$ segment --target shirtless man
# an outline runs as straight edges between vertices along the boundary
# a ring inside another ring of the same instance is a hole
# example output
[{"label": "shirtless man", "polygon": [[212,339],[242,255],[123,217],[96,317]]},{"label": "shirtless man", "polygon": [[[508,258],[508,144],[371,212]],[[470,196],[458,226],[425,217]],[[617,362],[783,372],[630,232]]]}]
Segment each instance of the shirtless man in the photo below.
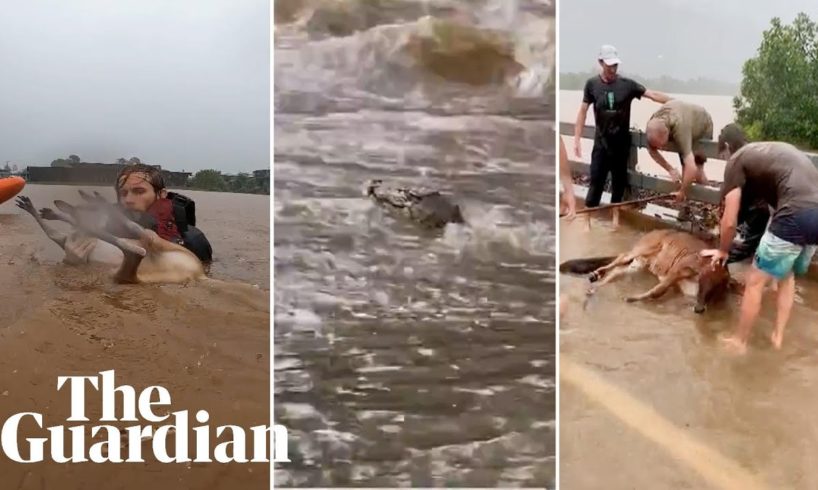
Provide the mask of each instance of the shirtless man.
[{"label": "shirtless man", "polygon": [[[711,116],[703,107],[675,99],[665,103],[651,117],[647,124],[646,133],[648,144],[648,150],[653,159],[666,170],[673,180],[683,184],[677,196],[679,201],[684,201],[687,192],[694,181],[701,184],[708,183],[702,166],[706,161],[706,156],[698,150],[698,142],[702,139],[713,139],[713,124]],[[670,142],[674,143],[679,153],[683,174],[681,175],[666,161],[659,151]]]},{"label": "shirtless man", "polygon": [[759,314],[764,287],[771,280],[778,281],[777,294],[777,316],[770,340],[775,348],[781,348],[784,329],[788,321],[794,300],[795,288],[794,274],[805,275],[818,244],[818,170],[805,154],[790,144],[779,142],[766,142],[750,143],[733,153],[735,146],[726,140],[719,142],[720,158],[727,160],[721,192],[725,207],[720,222],[720,248],[701,252],[717,261],[726,261],[732,246],[742,202],[763,202],[773,204],[772,219],[756,250],[752,268],[747,273],[739,322],[733,334],[723,339],[728,348],[738,353],[744,353],[751,330]]}]

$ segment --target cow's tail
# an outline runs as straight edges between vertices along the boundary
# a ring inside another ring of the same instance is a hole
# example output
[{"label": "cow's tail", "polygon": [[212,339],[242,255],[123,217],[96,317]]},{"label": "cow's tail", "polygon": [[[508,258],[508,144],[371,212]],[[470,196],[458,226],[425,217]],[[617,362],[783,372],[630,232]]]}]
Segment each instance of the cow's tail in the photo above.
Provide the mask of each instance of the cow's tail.
[{"label": "cow's tail", "polygon": [[599,268],[609,264],[616,259],[616,256],[607,256],[603,257],[597,257],[567,260],[559,265],[559,272],[568,274],[583,275],[590,273]]}]

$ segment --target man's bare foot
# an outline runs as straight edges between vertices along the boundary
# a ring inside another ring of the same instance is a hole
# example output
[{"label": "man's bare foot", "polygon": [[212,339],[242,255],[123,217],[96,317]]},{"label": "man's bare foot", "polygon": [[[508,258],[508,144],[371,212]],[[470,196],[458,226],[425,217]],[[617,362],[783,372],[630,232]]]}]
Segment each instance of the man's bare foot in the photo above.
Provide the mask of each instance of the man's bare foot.
[{"label": "man's bare foot", "polygon": [[783,331],[774,330],[770,336],[770,340],[773,346],[776,350],[780,350],[782,346],[783,342]]},{"label": "man's bare foot", "polygon": [[746,343],[739,339],[738,339],[731,335],[732,336],[720,337],[720,341],[722,342],[723,346],[728,352],[739,355],[744,355],[746,352]]}]

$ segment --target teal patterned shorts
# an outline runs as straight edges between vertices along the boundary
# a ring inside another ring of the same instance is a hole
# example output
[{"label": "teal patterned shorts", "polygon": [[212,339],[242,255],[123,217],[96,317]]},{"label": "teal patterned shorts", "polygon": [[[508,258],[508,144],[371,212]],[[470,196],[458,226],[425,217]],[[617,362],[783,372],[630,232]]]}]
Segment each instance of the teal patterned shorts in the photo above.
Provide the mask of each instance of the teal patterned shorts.
[{"label": "teal patterned shorts", "polygon": [[754,258],[754,264],[761,270],[779,280],[786,278],[789,274],[804,275],[808,270],[812,258],[816,251],[816,245],[800,246],[776,237],[768,229],[762,237]]}]

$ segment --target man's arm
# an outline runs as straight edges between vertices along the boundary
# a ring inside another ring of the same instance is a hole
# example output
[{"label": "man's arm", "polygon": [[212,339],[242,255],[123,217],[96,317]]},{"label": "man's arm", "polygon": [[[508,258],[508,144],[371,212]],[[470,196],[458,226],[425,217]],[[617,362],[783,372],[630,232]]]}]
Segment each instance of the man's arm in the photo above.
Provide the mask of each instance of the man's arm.
[{"label": "man's arm", "polygon": [[725,197],[724,211],[720,221],[720,244],[719,249],[724,255],[728,254],[732,246],[735,237],[741,200],[741,188],[737,187],[729,192]]},{"label": "man's arm", "polygon": [[683,163],[683,171],[681,192],[685,195],[696,178],[697,172],[694,153],[690,152],[684,156]]},{"label": "man's arm", "polygon": [[559,157],[560,161],[559,165],[560,177],[563,187],[563,202],[566,208],[566,214],[571,220],[575,216],[576,208],[572,177],[566,149],[562,137],[560,137]]},{"label": "man's arm", "polygon": [[673,99],[668,95],[664,93],[656,91],[650,90],[646,90],[643,96],[653,101],[658,103],[663,104]]},{"label": "man's arm", "polygon": [[586,118],[589,105],[589,103],[583,101],[579,109],[576,119],[575,123],[574,142],[574,150],[576,158],[581,158],[581,139],[582,131],[585,125]]},{"label": "man's arm", "polygon": [[681,179],[681,175],[669,164],[660,152],[656,149],[652,148],[648,148],[649,153],[655,162],[661,166],[665,170],[666,170],[671,177],[674,181],[678,181]]}]

